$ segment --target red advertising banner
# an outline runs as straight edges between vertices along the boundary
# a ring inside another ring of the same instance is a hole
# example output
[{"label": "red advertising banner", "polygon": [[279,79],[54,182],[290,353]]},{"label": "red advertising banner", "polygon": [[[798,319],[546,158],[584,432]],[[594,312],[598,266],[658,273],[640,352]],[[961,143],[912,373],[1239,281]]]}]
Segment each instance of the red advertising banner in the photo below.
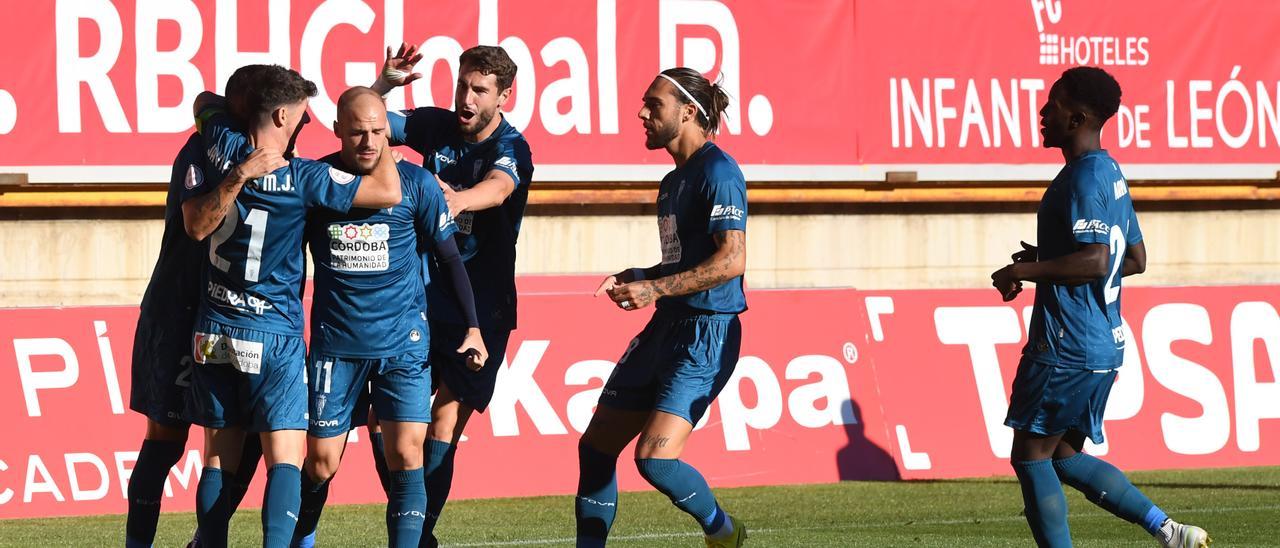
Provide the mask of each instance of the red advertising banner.
[{"label": "red advertising banner", "polygon": [[[759,2],[574,0],[559,2],[448,0],[427,3],[401,0],[317,0],[250,2],[234,0],[63,0],[21,4],[4,0],[12,16],[0,21],[0,49],[33,53],[0,60],[0,171],[28,171],[35,179],[54,181],[137,177],[165,180],[173,156],[192,126],[190,103],[202,89],[220,89],[234,69],[247,63],[276,63],[294,68],[320,86],[310,108],[317,123],[304,130],[298,148],[311,157],[329,153],[338,146],[331,132],[336,97],[349,85],[369,85],[380,72],[384,46],[409,41],[421,45],[424,79],[388,96],[389,107],[452,106],[458,56],[475,43],[502,45],[519,67],[505,117],[529,139],[542,180],[658,180],[670,167],[666,153],[645,150],[638,112],[644,91],[661,68],[685,65],[720,79],[732,98],[722,142],[743,164],[824,164],[851,157],[856,144],[852,127],[818,141],[808,137],[825,131],[831,122],[810,112],[808,104],[824,104],[824,116],[853,120],[854,105],[845,99],[853,49],[853,3],[839,0],[768,3]],[[838,53],[826,65],[820,84],[802,92],[792,75],[797,55],[814,67],[829,51]],[[789,48],[777,48],[777,21],[814,31],[788,37]]]},{"label": "red advertising banner", "polygon": [[1054,175],[1057,155],[1040,149],[1037,112],[1060,71],[1076,64],[1101,65],[1117,77],[1124,89],[1124,108],[1106,128],[1104,142],[1133,178],[1216,179],[1275,178],[1280,137],[1280,60],[1270,54],[1278,40],[1267,21],[1280,20],[1280,4],[1266,0],[1212,1],[1005,0],[965,2],[823,0],[780,2],[733,0],[571,0],[550,3],[512,0],[444,0],[430,3],[401,0],[55,0],[34,3],[0,0],[9,16],[0,21],[0,49],[17,54],[0,57],[0,172],[28,173],[33,182],[162,181],[191,121],[189,103],[201,89],[219,89],[238,65],[266,62],[291,66],[321,86],[310,110],[317,122],[304,131],[299,148],[305,155],[320,156],[337,148],[329,130],[340,90],[375,79],[386,44],[417,43],[427,55],[420,68],[428,77],[389,96],[389,106],[451,106],[458,53],[477,42],[504,46],[520,68],[506,116],[530,141],[541,180],[657,180],[669,167],[665,154],[645,150],[636,112],[643,91],[659,69],[685,64],[721,81],[732,98],[720,143],[736,157],[750,180],[883,180],[887,171],[909,170],[928,180],[1044,179]]},{"label": "red advertising banner", "polygon": [[[878,404],[859,408],[857,402],[875,402],[873,371],[859,364],[857,348],[867,328],[854,290],[750,292],[751,311],[743,315],[745,339],[736,374],[704,419],[685,453],[688,461],[705,465],[710,481],[722,486],[825,482],[841,479],[886,479],[898,475],[892,459],[882,448],[887,445]],[[0,518],[117,513],[125,511],[124,492],[146,421],[128,409],[130,358],[136,307],[88,307],[72,309],[0,309],[0,418],[5,422],[5,443],[0,445]],[[521,326],[510,342],[496,392],[488,412],[472,420],[460,449],[454,492],[459,497],[521,496],[571,493],[576,483],[576,442],[589,421],[602,386],[627,344],[648,319],[648,312],[628,313],[588,294],[598,280],[590,279],[576,293],[550,292],[550,283],[521,297]],[[374,474],[366,433],[357,430],[329,500],[339,504],[385,500]],[[201,468],[199,428],[194,428],[186,457],[172,470],[165,510],[191,510]],[[620,466],[621,488],[638,489],[647,486],[631,466]],[[794,321],[810,314],[830,320],[811,324]],[[259,482],[245,504],[256,505],[262,488]]]},{"label": "red advertising banner", "polygon": [[[856,2],[857,58],[860,160],[877,164],[936,164],[922,169],[921,177],[944,176],[950,167],[980,164],[1056,164],[1060,158],[1041,150],[1038,113],[1053,83],[1064,69],[1079,65],[1101,66],[1117,79],[1123,90],[1121,111],[1105,126],[1103,142],[1131,178],[1274,178],[1280,141],[1280,60],[1270,53],[1277,39],[1270,25],[1259,23],[1280,18],[1280,4],[1266,0],[1181,2],[1078,0],[1021,0],[993,2]],[[1005,168],[995,175],[1036,175],[1037,170]]]},{"label": "red advertising banner", "polygon": [[[744,345],[735,375],[699,425],[685,455],[717,486],[809,483],[856,479],[920,479],[1007,475],[1011,431],[1002,424],[1030,310],[1030,291],[1013,303],[1001,303],[993,290],[859,292],[851,290],[750,291],[751,310],[743,315]],[[1126,470],[1271,465],[1280,461],[1280,418],[1280,304],[1273,286],[1129,289],[1124,293],[1128,351],[1106,412],[1106,445],[1087,447]],[[124,493],[143,430],[143,418],[127,409],[135,307],[89,307],[69,309],[0,309],[0,420],[6,425],[0,451],[0,518],[117,513],[125,511]],[[521,325],[512,338],[489,412],[473,419],[460,449],[454,492],[459,497],[523,496],[572,493],[576,479],[576,441],[589,420],[601,387],[630,338],[641,329],[649,314],[624,312],[569,287],[594,287],[594,278],[522,279]],[[373,472],[367,435],[355,431],[330,501],[339,504],[383,501]],[[201,467],[199,428],[193,430],[187,456],[171,471],[166,510],[190,510]],[[631,466],[619,466],[622,489],[648,488]],[[260,500],[260,480],[245,504]]]},{"label": "red advertising banner", "polygon": [[[1280,397],[1280,301],[1273,286],[1181,288],[1131,288],[1124,291],[1126,354],[1104,416],[1105,444],[1085,448],[1126,470],[1272,465],[1280,461],[1280,420]],[[867,351],[874,362],[879,393],[903,478],[940,478],[1010,474],[1008,460],[1013,434],[1003,423],[1034,297],[1028,291],[1011,304],[1000,303],[995,291],[874,291],[861,293],[871,328]]]}]

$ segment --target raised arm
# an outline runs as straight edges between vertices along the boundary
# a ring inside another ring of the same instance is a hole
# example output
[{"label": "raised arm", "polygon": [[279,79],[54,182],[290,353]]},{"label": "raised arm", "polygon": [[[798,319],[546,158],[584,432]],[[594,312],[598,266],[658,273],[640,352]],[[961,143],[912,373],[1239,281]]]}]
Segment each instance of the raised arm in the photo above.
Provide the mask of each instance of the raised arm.
[{"label": "raised arm", "polygon": [[384,96],[395,87],[406,85],[422,77],[422,74],[413,72],[414,65],[422,59],[423,55],[417,52],[417,46],[402,42],[397,53],[393,55],[390,45],[386,49],[386,56],[380,77],[369,87],[378,93]]},{"label": "raised arm", "polygon": [[188,199],[182,203],[184,227],[189,237],[198,241],[205,239],[221,225],[225,216],[244,184],[254,179],[267,175],[289,164],[278,151],[267,147],[254,150],[244,161],[234,167],[214,190]]}]

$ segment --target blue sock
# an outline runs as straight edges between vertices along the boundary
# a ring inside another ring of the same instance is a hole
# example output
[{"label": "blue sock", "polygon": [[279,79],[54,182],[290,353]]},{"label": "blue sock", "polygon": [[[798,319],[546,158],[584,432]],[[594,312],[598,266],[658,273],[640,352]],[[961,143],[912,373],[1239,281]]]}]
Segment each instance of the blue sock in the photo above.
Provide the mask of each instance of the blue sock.
[{"label": "blue sock", "polygon": [[384,492],[389,498],[391,490],[390,476],[386,461],[383,433],[379,432],[373,432],[370,436],[373,460],[378,477]]},{"label": "blue sock", "polygon": [[167,478],[171,467],[179,461],[183,453],[184,443],[172,441],[144,439],[141,446],[127,489],[128,511],[126,530],[126,548],[150,547],[154,539],[163,496],[164,483]]},{"label": "blue sock", "polygon": [[205,466],[197,488],[196,499],[196,514],[202,548],[226,548],[228,540],[228,527],[231,515],[230,492],[224,486],[222,470]]},{"label": "blue sock", "polygon": [[603,453],[584,443],[580,442],[578,446],[579,462],[579,480],[575,502],[576,534],[578,548],[603,548],[616,515],[618,496],[616,476],[616,456]]},{"label": "blue sock", "polygon": [[724,516],[718,506],[709,486],[703,477],[696,469],[677,459],[650,459],[636,459],[637,466],[644,479],[671,499],[676,506],[696,519],[707,535],[715,532],[724,521]]},{"label": "blue sock", "polygon": [[1072,546],[1067,519],[1067,505],[1065,496],[1051,459],[1014,462],[1013,467],[1020,483],[1025,507],[1025,517],[1039,547],[1068,547]]},{"label": "blue sock", "polygon": [[264,548],[284,548],[289,546],[298,518],[301,494],[301,472],[298,467],[285,463],[279,463],[269,467],[267,471],[267,482],[262,511],[263,543]]},{"label": "blue sock", "polygon": [[389,548],[413,548],[418,546],[422,533],[424,522],[427,500],[423,468],[391,472],[391,490],[386,512]]},{"label": "blue sock", "polygon": [[301,476],[301,496],[297,523],[293,533],[291,546],[295,548],[307,548],[314,546],[315,532],[329,492],[330,481],[317,482],[311,478],[310,474],[303,472]]},{"label": "blue sock", "polygon": [[1167,516],[1136,488],[1122,472],[1105,461],[1084,453],[1078,453],[1071,457],[1054,461],[1054,467],[1063,482],[1082,492],[1088,500],[1117,516],[1130,522],[1141,525],[1151,534],[1156,534]]},{"label": "blue sock", "polygon": [[435,542],[433,531],[449,495],[454,469],[454,457],[457,449],[456,445],[437,440],[428,440],[426,444],[426,454],[424,471],[425,479],[425,488],[427,496],[426,515],[422,531],[420,546],[433,546]]}]

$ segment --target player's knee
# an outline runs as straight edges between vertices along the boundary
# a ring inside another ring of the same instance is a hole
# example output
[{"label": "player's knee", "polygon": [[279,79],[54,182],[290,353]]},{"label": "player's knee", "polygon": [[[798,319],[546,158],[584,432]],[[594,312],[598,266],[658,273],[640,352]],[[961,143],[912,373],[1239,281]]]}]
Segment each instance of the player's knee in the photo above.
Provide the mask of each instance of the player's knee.
[{"label": "player's knee", "polygon": [[388,457],[394,456],[396,460],[406,463],[406,468],[410,469],[414,468],[413,463],[421,463],[423,456],[423,439],[406,436],[394,441],[389,448]]},{"label": "player's knee", "polygon": [[341,461],[341,452],[335,454],[328,452],[322,451],[312,455],[308,455],[306,465],[307,471],[314,481],[320,482],[327,481],[336,475]]},{"label": "player's knee", "polygon": [[146,428],[145,439],[186,443],[190,427],[184,426],[180,428],[165,425],[152,420],[148,420]]},{"label": "player's knee", "polygon": [[450,443],[456,443],[455,438],[461,433],[456,431],[456,415],[448,414],[442,417],[434,417],[428,428],[428,438],[433,440],[442,441]]}]

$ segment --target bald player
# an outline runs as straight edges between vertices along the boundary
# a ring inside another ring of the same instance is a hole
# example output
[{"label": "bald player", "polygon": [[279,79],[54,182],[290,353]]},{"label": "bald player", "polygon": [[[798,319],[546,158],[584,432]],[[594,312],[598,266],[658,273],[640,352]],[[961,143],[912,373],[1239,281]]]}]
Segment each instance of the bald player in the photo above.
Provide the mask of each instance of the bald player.
[{"label": "bald player", "polygon": [[[417,547],[422,532],[427,500],[423,471],[423,448],[431,415],[431,375],[427,355],[429,339],[421,250],[426,250],[441,268],[443,282],[448,282],[468,325],[462,344],[454,350],[475,369],[488,359],[476,316],[472,286],[453,237],[457,229],[441,189],[427,170],[403,160],[396,164],[400,176],[402,201],[393,208],[377,209],[354,208],[344,214],[330,210],[312,210],[307,218],[306,238],[315,266],[308,376],[309,405],[308,454],[304,465],[302,505],[293,546],[314,546],[316,528],[332,478],[339,468],[349,430],[363,423],[371,402],[382,430],[389,480],[386,519],[390,547]],[[366,87],[353,87],[340,96],[334,130],[342,149],[320,160],[339,170],[358,175],[370,173],[385,150],[388,133],[386,107],[381,95]]]}]

